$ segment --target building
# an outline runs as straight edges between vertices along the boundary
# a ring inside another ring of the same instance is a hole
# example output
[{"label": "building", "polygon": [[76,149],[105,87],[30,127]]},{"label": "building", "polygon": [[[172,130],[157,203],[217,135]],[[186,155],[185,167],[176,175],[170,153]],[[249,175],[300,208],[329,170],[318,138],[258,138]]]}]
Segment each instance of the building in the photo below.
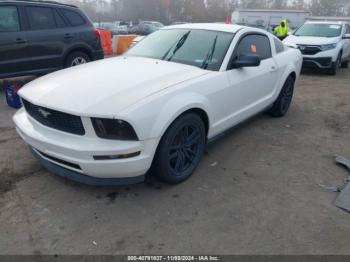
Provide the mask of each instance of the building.
[{"label": "building", "polygon": [[310,12],[306,11],[298,10],[287,10],[253,9],[238,9],[232,13],[232,23],[250,26],[257,27],[271,31],[274,27],[279,25],[282,19],[287,19],[288,25],[291,29],[295,29],[299,27],[304,24],[307,19],[310,15]]}]

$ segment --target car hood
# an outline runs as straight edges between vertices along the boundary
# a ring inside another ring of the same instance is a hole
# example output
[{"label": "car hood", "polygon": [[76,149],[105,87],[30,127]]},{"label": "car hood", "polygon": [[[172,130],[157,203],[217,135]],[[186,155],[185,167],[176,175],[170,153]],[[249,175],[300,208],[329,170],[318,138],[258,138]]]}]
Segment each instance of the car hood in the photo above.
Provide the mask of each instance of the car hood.
[{"label": "car hood", "polygon": [[286,45],[290,44],[303,45],[325,45],[337,43],[339,40],[339,38],[337,37],[333,38],[321,37],[304,37],[300,36],[290,35],[283,41]]},{"label": "car hood", "polygon": [[83,116],[104,116],[113,115],[147,97],[160,91],[180,83],[200,76],[210,72],[196,67],[170,62],[138,57],[117,57],[103,60],[59,71],[40,78],[31,82],[23,87],[19,92],[20,96],[32,103],[40,106],[72,114]]}]

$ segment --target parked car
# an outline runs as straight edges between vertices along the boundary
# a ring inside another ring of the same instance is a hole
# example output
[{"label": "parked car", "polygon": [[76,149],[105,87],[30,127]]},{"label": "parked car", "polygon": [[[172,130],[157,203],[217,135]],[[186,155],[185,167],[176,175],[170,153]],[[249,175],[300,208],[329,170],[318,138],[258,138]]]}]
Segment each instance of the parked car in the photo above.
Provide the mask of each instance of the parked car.
[{"label": "parked car", "polygon": [[350,25],[344,22],[319,22],[313,21],[306,23],[283,41],[288,45],[295,44],[300,49],[304,57],[303,67],[308,68],[327,69],[331,75],[336,75],[338,69],[342,66],[346,68],[349,66],[350,56]]},{"label": "parked car", "polygon": [[0,78],[28,75],[43,74],[67,67],[74,66],[103,58],[103,52],[100,41],[99,33],[94,28],[92,24],[83,12],[76,7],[53,2],[37,1],[20,1],[10,0],[0,2]]},{"label": "parked car", "polygon": [[106,30],[110,30],[113,36],[114,35],[124,35],[128,34],[128,24],[120,21],[116,21],[114,22],[104,22],[94,23],[94,26],[99,29]]},{"label": "parked car", "polygon": [[163,27],[165,26],[162,23],[153,21],[142,21],[137,25],[134,26],[128,31],[132,34],[144,35],[148,35],[156,31],[157,31]]},{"label": "parked car", "polygon": [[186,24],[189,22],[180,21],[176,21],[171,24],[173,25],[177,25]]},{"label": "parked car", "polygon": [[206,143],[241,122],[259,113],[267,110],[273,117],[281,117],[286,114],[291,104],[295,82],[299,76],[302,64],[302,55],[298,49],[289,48],[271,34],[263,30],[234,25],[216,24],[194,24],[166,27],[150,35],[136,45],[123,56],[87,64],[73,69],[62,70],[35,80],[23,87],[19,93],[25,106],[15,114],[14,119],[19,134],[30,146],[34,155],[51,172],[83,183],[95,185],[113,185],[142,182],[147,171],[168,183],[179,183],[189,178],[197,167],[203,155]]}]

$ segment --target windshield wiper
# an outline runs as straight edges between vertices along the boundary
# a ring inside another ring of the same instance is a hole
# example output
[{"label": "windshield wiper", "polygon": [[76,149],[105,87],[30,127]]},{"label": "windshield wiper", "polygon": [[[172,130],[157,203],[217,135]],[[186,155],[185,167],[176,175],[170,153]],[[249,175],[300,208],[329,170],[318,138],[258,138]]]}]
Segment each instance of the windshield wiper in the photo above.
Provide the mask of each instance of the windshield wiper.
[{"label": "windshield wiper", "polygon": [[189,31],[185,34],[175,43],[170,48],[165,54],[162,58],[162,60],[165,60],[167,56],[168,56],[170,52],[173,48],[175,45],[175,48],[172,54],[167,60],[167,61],[171,61],[171,60],[177,52],[183,45],[187,39],[191,31]]},{"label": "windshield wiper", "polygon": [[211,48],[206,56],[206,57],[201,66],[201,68],[206,69],[207,69],[207,68],[209,64],[212,60],[216,47],[218,36],[217,34],[214,40],[213,45],[212,44]]}]

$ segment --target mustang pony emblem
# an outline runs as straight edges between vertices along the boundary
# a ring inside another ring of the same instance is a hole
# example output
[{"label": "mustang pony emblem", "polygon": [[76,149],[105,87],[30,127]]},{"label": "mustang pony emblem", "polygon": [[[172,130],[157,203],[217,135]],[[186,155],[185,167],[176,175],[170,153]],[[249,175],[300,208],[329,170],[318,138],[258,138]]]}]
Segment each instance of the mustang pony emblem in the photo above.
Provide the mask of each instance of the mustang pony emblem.
[{"label": "mustang pony emblem", "polygon": [[39,108],[38,111],[44,118],[46,118],[51,115],[51,113],[41,108]]}]

